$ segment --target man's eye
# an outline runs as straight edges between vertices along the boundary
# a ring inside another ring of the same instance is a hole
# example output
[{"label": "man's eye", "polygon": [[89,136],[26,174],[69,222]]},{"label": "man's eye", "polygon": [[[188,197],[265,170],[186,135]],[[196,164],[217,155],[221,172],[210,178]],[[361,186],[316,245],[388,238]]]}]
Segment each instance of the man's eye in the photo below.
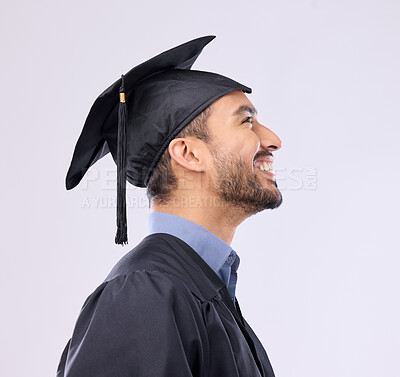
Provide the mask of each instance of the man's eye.
[{"label": "man's eye", "polygon": [[251,117],[249,117],[245,119],[242,121],[242,124],[249,123],[251,124],[247,127],[251,128],[253,127],[253,123],[251,122],[253,122],[253,118]]},{"label": "man's eye", "polygon": [[251,117],[247,117],[249,118],[244,119],[242,123],[242,124],[248,122],[252,123],[253,122],[253,118]]}]

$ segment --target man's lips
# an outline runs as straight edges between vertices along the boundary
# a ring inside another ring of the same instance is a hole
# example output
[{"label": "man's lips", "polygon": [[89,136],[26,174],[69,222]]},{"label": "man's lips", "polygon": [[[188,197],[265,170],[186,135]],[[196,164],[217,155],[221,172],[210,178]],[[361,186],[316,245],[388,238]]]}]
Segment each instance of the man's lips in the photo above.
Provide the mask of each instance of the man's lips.
[{"label": "man's lips", "polygon": [[266,154],[266,155],[259,157],[254,163],[254,167],[257,169],[261,170],[263,174],[265,174],[271,178],[275,181],[276,179],[274,172],[273,163],[274,159],[272,155],[273,154]]}]

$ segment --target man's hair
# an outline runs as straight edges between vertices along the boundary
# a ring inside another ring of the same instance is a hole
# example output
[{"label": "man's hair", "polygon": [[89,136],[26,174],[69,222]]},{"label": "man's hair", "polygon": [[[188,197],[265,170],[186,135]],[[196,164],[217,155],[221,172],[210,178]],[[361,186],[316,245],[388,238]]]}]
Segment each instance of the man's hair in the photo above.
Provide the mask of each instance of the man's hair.
[{"label": "man's hair", "polygon": [[[171,197],[172,191],[177,188],[178,184],[177,178],[172,169],[171,158],[167,147],[153,171],[147,185],[147,196],[149,200],[155,204],[167,204]],[[191,121],[191,122],[178,133],[175,138],[191,137],[195,137],[206,143],[210,143],[212,139],[211,133],[207,126],[207,122],[213,107],[211,104]]]}]

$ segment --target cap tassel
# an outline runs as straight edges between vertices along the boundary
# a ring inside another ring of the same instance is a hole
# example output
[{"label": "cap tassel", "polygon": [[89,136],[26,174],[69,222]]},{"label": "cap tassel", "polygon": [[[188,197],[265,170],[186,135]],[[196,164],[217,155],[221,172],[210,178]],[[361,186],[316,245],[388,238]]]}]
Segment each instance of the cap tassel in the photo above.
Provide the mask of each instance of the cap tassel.
[{"label": "cap tassel", "polygon": [[124,74],[121,77],[121,85],[119,90],[120,96],[118,119],[118,133],[117,170],[117,232],[115,238],[115,243],[123,245],[128,243],[127,236],[127,226],[126,203],[126,130],[128,118],[127,106],[125,100],[125,95]]}]

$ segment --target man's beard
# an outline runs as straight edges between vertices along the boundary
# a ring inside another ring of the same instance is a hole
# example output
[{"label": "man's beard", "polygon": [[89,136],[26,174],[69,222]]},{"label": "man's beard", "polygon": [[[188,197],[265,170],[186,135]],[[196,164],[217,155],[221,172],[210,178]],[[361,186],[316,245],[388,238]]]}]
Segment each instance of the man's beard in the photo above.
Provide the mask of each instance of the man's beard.
[{"label": "man's beard", "polygon": [[230,205],[239,208],[248,216],[255,214],[266,209],[273,209],[279,207],[282,202],[282,196],[275,181],[267,178],[261,178],[269,181],[268,187],[264,187],[256,172],[251,171],[244,161],[233,154],[226,154],[219,152],[217,148],[211,146],[210,151],[213,156],[217,175],[215,182],[215,190],[225,205]]}]

